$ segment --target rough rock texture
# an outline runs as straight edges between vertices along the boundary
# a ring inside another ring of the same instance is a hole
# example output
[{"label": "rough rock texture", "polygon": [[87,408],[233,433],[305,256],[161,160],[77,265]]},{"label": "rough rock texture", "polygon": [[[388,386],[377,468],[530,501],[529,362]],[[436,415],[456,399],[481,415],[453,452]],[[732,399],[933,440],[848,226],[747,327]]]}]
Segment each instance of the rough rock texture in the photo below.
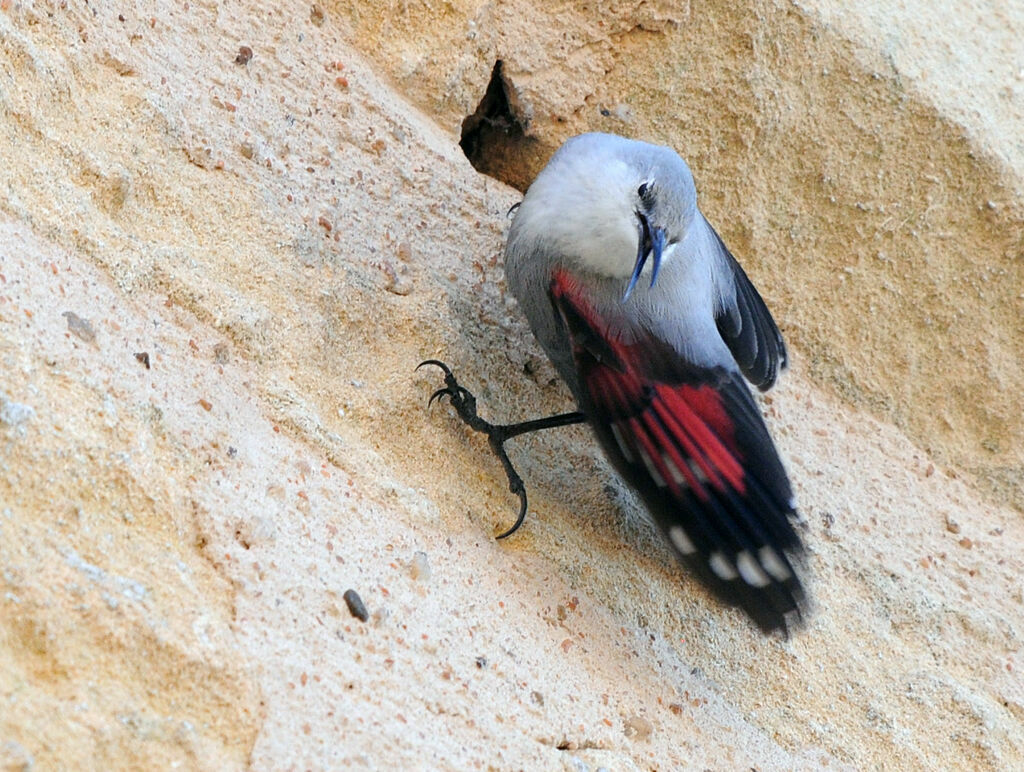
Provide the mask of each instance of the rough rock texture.
[{"label": "rough rock texture", "polygon": [[[0,3],[0,768],[465,768],[1019,768],[1024,766],[1024,418],[1018,402],[1024,381],[1024,59],[1024,13],[1005,4],[863,3],[603,3],[538,10],[533,3],[138,3]],[[411,370],[429,355],[450,361],[492,417],[514,419],[566,409],[567,399],[504,290],[500,252],[515,189],[474,171],[458,146],[462,120],[476,110],[499,58],[514,117],[527,127],[521,151],[495,160],[504,180],[521,187],[565,136],[593,128],[672,143],[692,162],[706,212],[748,267],[790,340],[796,365],[764,405],[806,516],[816,615],[791,641],[765,638],[683,575],[581,427],[521,440],[513,454],[531,489],[531,516],[513,539],[494,542],[516,510],[495,460],[446,410],[423,410],[437,373]],[[342,596],[353,588],[370,614],[359,622]]]}]

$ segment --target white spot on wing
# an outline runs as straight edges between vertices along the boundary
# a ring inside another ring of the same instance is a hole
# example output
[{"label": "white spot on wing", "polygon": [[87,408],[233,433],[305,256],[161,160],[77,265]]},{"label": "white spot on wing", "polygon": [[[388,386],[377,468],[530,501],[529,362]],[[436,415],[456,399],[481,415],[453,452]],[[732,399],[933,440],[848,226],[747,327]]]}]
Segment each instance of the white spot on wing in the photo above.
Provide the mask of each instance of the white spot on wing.
[{"label": "white spot on wing", "polygon": [[672,478],[676,483],[684,487],[689,487],[686,479],[675,463],[667,454],[663,454],[662,459]]},{"label": "white spot on wing", "polygon": [[730,581],[736,579],[738,575],[735,569],[721,551],[716,551],[710,556],[709,563],[711,570],[721,579],[725,581]]},{"label": "white spot on wing", "polygon": [[612,433],[621,451],[626,459],[630,463],[635,463],[635,459],[629,448],[628,444],[625,440],[617,423],[611,423],[610,426]]},{"label": "white spot on wing", "polygon": [[691,471],[696,479],[702,484],[706,484],[708,481],[708,477],[698,463],[691,458],[688,463]]},{"label": "white spot on wing", "polygon": [[666,487],[666,483],[659,473],[652,460],[649,455],[643,447],[640,447],[639,450],[641,457],[649,473],[655,482],[660,487]]},{"label": "white spot on wing", "polygon": [[684,530],[679,526],[674,526],[669,529],[669,535],[672,542],[682,554],[687,555],[693,554],[696,550],[695,546]]},{"label": "white spot on wing", "polygon": [[765,571],[780,582],[785,581],[793,575],[784,561],[772,547],[766,545],[759,550],[759,555],[761,563]]},{"label": "white spot on wing", "polygon": [[746,583],[757,588],[765,587],[771,583],[771,579],[754,559],[749,551],[743,550],[738,554],[736,563],[739,573]]}]

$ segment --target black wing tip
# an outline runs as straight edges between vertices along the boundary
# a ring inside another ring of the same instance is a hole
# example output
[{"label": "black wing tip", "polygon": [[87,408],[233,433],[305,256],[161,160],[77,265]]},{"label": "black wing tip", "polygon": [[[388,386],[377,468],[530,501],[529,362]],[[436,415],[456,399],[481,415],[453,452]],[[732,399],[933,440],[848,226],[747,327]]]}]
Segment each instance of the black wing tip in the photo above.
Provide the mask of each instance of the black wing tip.
[{"label": "black wing tip", "polygon": [[744,609],[762,633],[769,636],[777,635],[787,640],[807,627],[807,610],[801,605],[797,605],[791,610],[782,614],[774,614],[761,618],[753,615],[748,607]]},{"label": "black wing tip", "polygon": [[743,611],[759,630],[766,634],[780,634],[785,638],[805,627],[810,610],[810,603],[794,563],[802,551],[800,542],[793,550],[763,546],[756,555],[747,549],[727,558],[722,550],[707,554],[678,555],[683,563],[697,575],[705,586],[720,602]]},{"label": "black wing tip", "polygon": [[810,612],[810,604],[802,584],[795,574],[791,581],[774,585],[768,590],[745,595],[739,605],[764,634],[780,634],[785,638],[806,628]]}]

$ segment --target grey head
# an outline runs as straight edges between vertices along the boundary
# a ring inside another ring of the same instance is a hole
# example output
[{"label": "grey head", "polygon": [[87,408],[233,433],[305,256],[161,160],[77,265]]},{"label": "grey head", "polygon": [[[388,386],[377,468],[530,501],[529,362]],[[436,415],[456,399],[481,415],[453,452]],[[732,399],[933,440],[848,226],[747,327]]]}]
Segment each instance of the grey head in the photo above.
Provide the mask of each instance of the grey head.
[{"label": "grey head", "polygon": [[571,138],[561,147],[531,185],[513,223],[508,243],[530,243],[534,249],[558,256],[576,271],[601,278],[628,279],[623,299],[627,298],[648,265],[652,287],[663,260],[670,259],[676,245],[683,240],[697,213],[695,184],[688,165],[670,148],[608,134],[590,133]]}]

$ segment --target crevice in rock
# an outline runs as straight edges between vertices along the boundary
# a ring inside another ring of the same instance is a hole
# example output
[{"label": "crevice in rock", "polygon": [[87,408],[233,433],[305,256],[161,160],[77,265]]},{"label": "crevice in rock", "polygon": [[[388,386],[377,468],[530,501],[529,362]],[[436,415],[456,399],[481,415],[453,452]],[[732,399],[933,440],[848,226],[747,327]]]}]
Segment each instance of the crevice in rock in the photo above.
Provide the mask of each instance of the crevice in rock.
[{"label": "crevice in rock", "polygon": [[495,63],[487,88],[474,113],[466,117],[462,124],[460,145],[474,169],[524,192],[546,158],[541,142],[526,134],[529,121],[528,113],[519,102],[517,92],[505,73],[503,61],[499,59]]}]

